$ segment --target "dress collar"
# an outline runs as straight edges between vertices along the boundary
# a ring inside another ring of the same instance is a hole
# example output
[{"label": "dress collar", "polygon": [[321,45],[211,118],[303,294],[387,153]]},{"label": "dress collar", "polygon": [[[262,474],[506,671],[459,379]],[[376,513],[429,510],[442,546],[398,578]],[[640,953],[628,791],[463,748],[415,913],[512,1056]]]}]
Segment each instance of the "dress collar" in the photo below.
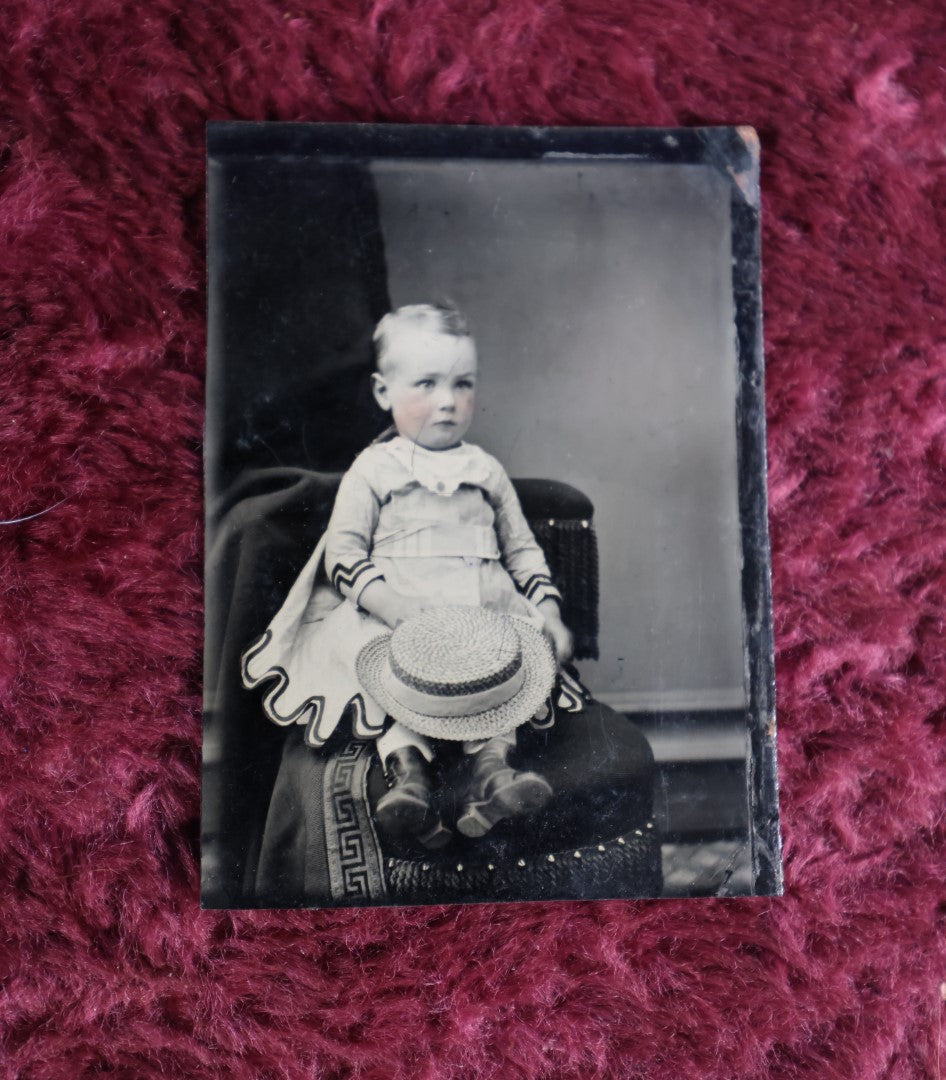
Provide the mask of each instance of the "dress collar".
[{"label": "dress collar", "polygon": [[450,449],[434,451],[425,448],[397,434],[397,436],[379,445],[399,462],[414,480],[433,493],[446,496],[454,494],[462,484],[477,486],[486,483],[489,473],[488,458],[479,447],[463,442]]}]

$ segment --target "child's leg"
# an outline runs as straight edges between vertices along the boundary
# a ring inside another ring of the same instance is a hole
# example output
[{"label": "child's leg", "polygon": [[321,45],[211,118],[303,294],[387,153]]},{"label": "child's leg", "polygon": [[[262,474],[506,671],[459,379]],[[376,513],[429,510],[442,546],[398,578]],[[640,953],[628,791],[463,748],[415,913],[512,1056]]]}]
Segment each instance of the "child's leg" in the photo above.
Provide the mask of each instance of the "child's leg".
[{"label": "child's leg", "polygon": [[538,773],[530,770],[518,770],[509,764],[509,755],[516,745],[516,733],[514,731],[486,740],[469,741],[463,745],[469,761],[468,779],[461,797],[462,809],[457,821],[457,829],[467,837],[476,838],[484,835],[501,820],[524,816],[536,812],[546,805],[553,793],[549,782]]},{"label": "child's leg", "polygon": [[378,801],[375,808],[375,816],[382,830],[392,836],[412,836],[427,848],[438,848],[450,841],[451,834],[443,825],[433,801],[432,778],[428,767],[434,756],[433,748],[427,739],[395,721],[377,740],[377,748],[388,784],[388,790]]},{"label": "child's leg", "polygon": [[428,763],[433,761],[434,753],[429,740],[423,736],[410,730],[399,722],[395,721],[376,741],[377,749],[383,765],[394,751],[408,747],[415,747]]},{"label": "child's leg", "polygon": [[500,743],[505,744],[514,749],[517,744],[516,730],[496,736],[491,740],[485,739],[465,741],[463,744],[463,750],[465,754],[473,754],[477,753],[485,747],[490,741],[495,741],[496,745]]}]

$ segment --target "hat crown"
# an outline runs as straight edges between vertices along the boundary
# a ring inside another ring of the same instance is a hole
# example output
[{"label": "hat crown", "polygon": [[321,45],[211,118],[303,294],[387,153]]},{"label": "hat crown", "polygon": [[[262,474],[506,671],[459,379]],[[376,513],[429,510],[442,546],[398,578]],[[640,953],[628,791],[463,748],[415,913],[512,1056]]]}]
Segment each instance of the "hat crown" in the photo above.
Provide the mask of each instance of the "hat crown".
[{"label": "hat crown", "polygon": [[390,661],[392,670],[398,679],[414,689],[446,695],[471,693],[498,685],[513,676],[522,666],[522,647],[515,627],[506,616],[482,608],[464,607],[440,607],[430,609],[403,623],[395,630],[390,639]]},{"label": "hat crown", "polygon": [[396,720],[424,736],[450,740],[479,740],[512,731],[540,711],[545,715],[547,700],[555,682],[556,663],[550,644],[529,620],[509,614],[468,607],[433,607],[401,624],[394,632],[380,635],[363,646],[355,666],[363,689]]}]

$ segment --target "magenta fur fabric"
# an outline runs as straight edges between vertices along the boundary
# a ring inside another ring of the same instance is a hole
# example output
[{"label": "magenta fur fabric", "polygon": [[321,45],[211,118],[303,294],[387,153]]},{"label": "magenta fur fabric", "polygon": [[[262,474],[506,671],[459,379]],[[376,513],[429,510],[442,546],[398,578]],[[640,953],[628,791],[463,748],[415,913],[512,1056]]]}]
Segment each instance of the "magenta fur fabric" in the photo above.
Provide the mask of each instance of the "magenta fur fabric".
[{"label": "magenta fur fabric", "polygon": [[[0,874],[2,902],[0,1073],[4,1080],[83,1077],[382,1078],[938,1078],[942,1067],[946,746],[946,345],[943,235],[946,224],[946,17],[939,3],[558,0],[398,0],[117,4],[115,0],[8,0],[0,12],[0,711]],[[203,138],[208,118],[528,124],[755,124],[762,142],[764,300],[785,897],[761,900],[581,903],[329,912],[202,913],[198,907],[202,376],[204,363]]]}]

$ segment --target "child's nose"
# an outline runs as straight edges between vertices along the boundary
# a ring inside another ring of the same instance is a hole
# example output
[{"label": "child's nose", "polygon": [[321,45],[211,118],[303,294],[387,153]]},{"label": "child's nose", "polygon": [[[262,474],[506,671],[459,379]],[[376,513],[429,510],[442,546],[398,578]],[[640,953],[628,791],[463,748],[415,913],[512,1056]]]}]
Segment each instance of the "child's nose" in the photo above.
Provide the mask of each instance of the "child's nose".
[{"label": "child's nose", "polygon": [[456,397],[452,388],[443,388],[439,396],[439,404],[440,408],[451,411],[455,409]]}]

